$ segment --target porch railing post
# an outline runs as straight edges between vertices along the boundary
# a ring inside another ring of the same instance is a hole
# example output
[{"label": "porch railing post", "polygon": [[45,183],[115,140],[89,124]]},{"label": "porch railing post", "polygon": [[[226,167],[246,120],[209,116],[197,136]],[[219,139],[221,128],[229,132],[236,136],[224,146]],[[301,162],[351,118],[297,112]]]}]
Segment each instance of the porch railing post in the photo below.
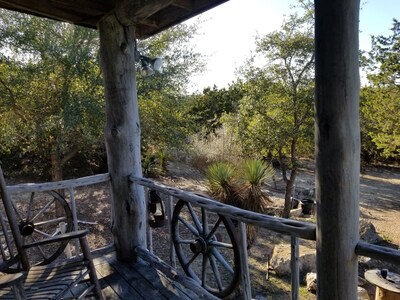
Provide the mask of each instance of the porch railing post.
[{"label": "porch railing post", "polygon": [[291,239],[291,286],[292,300],[297,300],[299,295],[299,245],[298,238],[292,234]]},{"label": "porch railing post", "polygon": [[173,201],[174,197],[172,196],[168,196],[168,198],[166,202],[167,209],[168,227],[170,239],[170,261],[171,265],[175,270],[176,268],[176,263],[175,250],[172,239],[172,229],[171,224],[173,212]]},{"label": "porch railing post", "polygon": [[241,279],[243,290],[243,299],[247,300],[251,300],[252,299],[251,292],[251,287],[250,274],[248,260],[247,244],[246,229],[246,224],[238,220],[239,238],[240,257],[241,271]]},{"label": "porch railing post", "polygon": [[[78,225],[77,209],[76,205],[74,189],[71,187],[69,187],[68,190],[70,197],[71,207],[73,219],[73,225],[74,231],[75,231],[79,230]],[[75,243],[75,247],[76,251],[75,255],[78,257],[79,256],[79,252],[80,246],[79,242],[76,238]],[[68,246],[69,248],[69,245]]]},{"label": "porch railing post", "polygon": [[145,187],[144,188],[145,197],[146,209],[146,234],[147,244],[147,248],[150,253],[153,253],[153,246],[152,233],[152,229],[149,225],[149,202],[150,204],[149,197],[149,188]]}]

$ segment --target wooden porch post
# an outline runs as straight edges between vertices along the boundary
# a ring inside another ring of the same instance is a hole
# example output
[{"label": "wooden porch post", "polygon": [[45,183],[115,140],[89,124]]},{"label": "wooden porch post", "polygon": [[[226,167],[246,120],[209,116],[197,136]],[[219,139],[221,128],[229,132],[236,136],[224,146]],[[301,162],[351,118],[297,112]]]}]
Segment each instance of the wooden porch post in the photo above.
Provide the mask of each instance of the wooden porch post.
[{"label": "wooden porch post", "polygon": [[105,88],[106,108],[106,121],[105,134],[108,162],[108,167],[111,178],[111,184],[113,204],[113,217],[112,230],[118,259],[124,261],[131,261],[136,259],[134,249],[137,245],[146,248],[146,209],[143,188],[139,186],[130,184],[129,175],[142,176],[140,153],[140,127],[138,110],[135,68],[135,36],[134,26],[121,25],[115,15],[111,14],[100,21],[98,25],[100,36],[100,54]]},{"label": "wooden porch post", "polygon": [[358,46],[359,0],[315,0],[316,85],[316,181],[317,203],[317,257],[318,289],[317,294],[319,300],[357,299],[358,268],[355,249],[359,236],[359,182],[360,152],[359,105],[359,67]]}]

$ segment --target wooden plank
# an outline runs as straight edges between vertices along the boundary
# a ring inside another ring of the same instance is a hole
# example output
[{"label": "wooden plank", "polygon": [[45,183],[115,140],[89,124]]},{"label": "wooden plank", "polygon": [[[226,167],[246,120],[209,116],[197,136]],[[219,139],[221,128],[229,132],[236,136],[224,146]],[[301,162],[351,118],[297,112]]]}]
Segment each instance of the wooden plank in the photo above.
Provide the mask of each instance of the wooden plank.
[{"label": "wooden plank", "polygon": [[[104,263],[96,266],[96,270],[99,275],[100,279],[100,285],[102,289],[103,294],[106,299],[144,299],[121,275],[120,277],[120,273],[110,265],[108,263]],[[112,290],[111,292],[110,287]]]},{"label": "wooden plank", "polygon": [[74,231],[62,234],[57,235],[53,237],[48,238],[38,241],[36,241],[29,243],[23,245],[23,249],[28,249],[34,247],[36,247],[42,245],[54,243],[66,240],[70,240],[78,238],[80,238],[87,235],[90,232],[86,229],[84,230]]},{"label": "wooden plank", "polygon": [[178,283],[186,288],[182,291],[190,290],[196,294],[196,299],[218,299],[210,293],[204,289],[193,279],[185,275],[180,275],[177,271],[160,259],[146,250],[138,247],[135,250],[141,258],[150,264],[154,269],[159,270],[161,274],[164,274],[170,281]]},{"label": "wooden plank", "polygon": [[112,252],[95,258],[93,261],[95,267],[102,264],[108,263],[116,258],[116,253],[114,252]]},{"label": "wooden plank", "polygon": [[194,10],[193,9],[193,3],[192,1],[182,0],[173,0],[173,1],[172,5],[176,7],[182,8],[188,11]]},{"label": "wooden plank", "polygon": [[[170,6],[165,6],[161,9],[151,15],[152,19],[156,20],[157,24],[157,28],[145,27],[139,26],[136,31],[136,36],[139,38],[145,38],[155,34],[172,26],[180,23],[188,19],[204,12],[210,9],[227,1],[228,0],[211,0],[199,0],[193,1],[187,0],[187,2],[191,4],[186,5],[181,1],[177,1],[175,6],[173,0]],[[185,6],[184,8],[181,6]]]},{"label": "wooden plank", "polygon": [[124,26],[128,26],[139,23],[144,20],[151,16],[157,12],[170,5],[174,0],[143,0],[131,1],[127,1],[119,1],[116,11],[119,20]]},{"label": "wooden plank", "polygon": [[142,264],[136,264],[134,269],[156,289],[160,291],[164,298],[168,299],[173,300],[181,299],[190,300],[190,298],[167,278],[158,273],[156,269],[152,268],[150,265]]},{"label": "wooden plank", "polygon": [[246,224],[242,222],[238,222],[239,232],[239,243],[240,241],[239,247],[240,255],[241,277],[241,281],[243,289],[243,299],[247,300],[251,300],[252,299],[251,294],[251,284],[249,266],[248,260],[247,241],[246,228]]},{"label": "wooden plank", "polygon": [[359,50],[358,45],[360,0],[315,0],[315,50],[316,54],[315,77],[315,106],[316,172],[317,230],[317,271],[318,277],[317,298],[321,300],[357,299],[358,269],[358,262],[355,250],[359,237],[359,196],[360,160],[359,96],[360,85],[359,74]]},{"label": "wooden plank", "polygon": [[299,294],[300,281],[299,262],[299,242],[297,238],[293,236],[291,238],[291,259],[290,263],[291,267],[291,288],[292,300],[298,300]]},{"label": "wooden plank", "polygon": [[250,224],[269,229],[273,231],[289,235],[294,235],[300,238],[311,240],[316,240],[316,226],[310,223],[287,219],[270,216],[245,210],[232,206],[224,204],[214,199],[203,197],[199,195],[160,184],[146,178],[130,176],[130,180],[136,183],[156,190],[168,195],[178,198],[205,208],[209,211],[227,216],[233,219],[241,221]]},{"label": "wooden plank", "polygon": [[6,186],[10,194],[24,193],[29,192],[39,192],[64,189],[91,185],[109,181],[110,180],[109,173],[104,173],[106,174],[101,174],[74,179],[59,181],[55,182],[39,183],[28,183]]},{"label": "wooden plank", "polygon": [[176,257],[175,248],[171,237],[172,235],[172,228],[171,221],[172,223],[173,210],[174,200],[172,196],[168,196],[168,198],[166,202],[167,204],[167,211],[168,227],[168,231],[170,238],[169,240],[170,244],[170,264],[175,270],[176,268]]},{"label": "wooden plank", "polygon": [[110,265],[119,272],[120,276],[126,280],[143,298],[150,299],[160,299],[164,300],[169,298],[164,297],[160,290],[154,287],[151,282],[148,282],[141,274],[137,272],[138,265],[143,264],[140,262],[133,264],[129,264],[117,261],[118,260],[110,261]]},{"label": "wooden plank", "polygon": [[23,241],[22,237],[19,233],[19,229],[18,222],[14,213],[14,210],[5,180],[3,172],[0,166],[0,179],[1,195],[3,204],[12,234],[17,251],[19,255],[19,258],[24,270],[29,270],[30,264],[26,254],[23,250]]}]

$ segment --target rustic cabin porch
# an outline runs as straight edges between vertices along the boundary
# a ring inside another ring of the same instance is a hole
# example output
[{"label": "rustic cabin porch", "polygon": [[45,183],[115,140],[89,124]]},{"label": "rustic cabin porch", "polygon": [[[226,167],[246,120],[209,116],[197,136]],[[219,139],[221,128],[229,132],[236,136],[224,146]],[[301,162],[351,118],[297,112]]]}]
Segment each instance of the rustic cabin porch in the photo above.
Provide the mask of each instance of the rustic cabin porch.
[{"label": "rustic cabin porch", "polygon": [[[104,297],[108,299],[177,299],[215,299],[228,296],[238,299],[251,299],[255,296],[250,272],[245,225],[252,224],[275,232],[287,237],[291,244],[291,263],[290,294],[292,299],[299,299],[300,278],[299,269],[299,245],[301,240],[316,241],[316,224],[254,213],[223,204],[203,196],[164,185],[149,179],[130,176],[131,183],[144,187],[147,203],[151,203],[150,191],[157,191],[165,208],[166,220],[162,222],[166,236],[160,243],[160,235],[152,235],[157,228],[147,227],[147,248],[136,247],[134,252],[140,259],[136,262],[124,262],[117,259],[113,242],[100,248],[92,249],[96,271]],[[22,202],[30,202],[29,209],[35,210],[34,201],[48,202],[40,194],[44,194],[53,198],[53,190],[64,190],[66,201],[71,210],[72,218],[62,218],[48,219],[52,217],[46,214],[44,219],[37,218],[37,229],[44,232],[39,226],[44,223],[52,224],[46,235],[57,231],[61,222],[71,223],[65,227],[72,231],[88,228],[94,223],[80,219],[79,189],[91,187],[109,190],[110,174],[101,174],[93,176],[57,182],[9,185],[7,189],[17,209],[26,209]],[[367,244],[361,241],[356,246],[356,254],[379,259],[398,265],[400,257],[398,251]],[[213,238],[205,239],[208,251],[196,250],[196,242],[202,235],[203,230],[207,230],[206,235]],[[74,244],[70,243],[59,256],[63,258],[76,256]],[[156,243],[165,249],[161,259],[154,247]],[[232,227],[227,219],[235,220],[236,225]],[[109,199],[98,200],[97,207]],[[78,284],[77,291],[85,287]],[[97,239],[101,239],[101,234],[96,233]],[[36,241],[40,240],[40,236],[33,237]],[[151,216],[148,211],[147,220]]]},{"label": "rustic cabin porch", "polygon": [[[359,206],[359,156],[360,152],[359,121],[359,77],[358,28],[359,0],[315,1],[315,46],[316,60],[315,69],[316,185],[318,225],[253,213],[224,205],[207,198],[156,184],[141,177],[140,128],[135,75],[136,47],[136,38],[145,38],[224,2],[220,0],[185,1],[179,0],[132,0],[110,1],[96,0],[79,2],[73,1],[60,1],[0,0],[0,7],[99,29],[100,53],[106,100],[106,124],[105,133],[109,173],[95,177],[96,181],[110,182],[113,205],[112,227],[116,256],[119,262],[129,262],[132,271],[125,273],[126,263],[117,263],[113,258],[99,257],[96,263],[105,296],[111,299],[117,295],[125,299],[134,298],[121,293],[138,293],[147,298],[155,291],[168,299],[173,291],[181,291],[174,282],[194,288],[202,286],[222,296],[240,283],[240,299],[251,299],[251,280],[248,269],[245,225],[249,224],[265,228],[288,236],[291,241],[292,299],[298,299],[299,280],[297,259],[298,251],[298,239],[317,240],[318,297],[322,300],[357,299],[357,286],[358,276],[357,256],[361,255],[383,259],[390,262],[399,263],[399,252],[361,243],[358,238]],[[167,275],[168,269],[156,259],[152,259],[151,230],[148,225],[147,202],[145,196],[151,187],[167,197],[167,213],[170,226],[170,253],[172,266],[176,254],[186,273],[195,279],[196,285],[171,271],[171,288],[168,293],[157,284],[165,281],[159,272],[131,261],[143,259]],[[38,185],[29,185],[22,187],[30,193],[66,189],[72,194],[75,187],[93,183],[93,177],[78,180]],[[76,215],[65,219],[77,229],[78,219]],[[138,276],[145,278],[134,285],[127,278]],[[182,295],[202,297],[203,292],[193,294],[182,290]],[[226,230],[229,234],[217,236],[217,230]],[[216,218],[211,224],[208,219],[208,211]],[[192,263],[199,258],[203,258],[195,269]],[[220,247],[230,255],[226,259],[221,253]],[[228,278],[226,282],[219,270],[224,270]],[[182,228],[187,231],[181,236],[177,228]],[[234,228],[230,225],[228,218],[235,221]],[[229,236],[230,241],[220,240],[223,236]],[[17,192],[17,188],[9,188],[11,194]],[[72,212],[76,211],[71,197]],[[57,224],[44,222],[36,225]],[[183,201],[175,206],[173,201]],[[142,291],[150,286],[147,292]]]},{"label": "rustic cabin porch", "polygon": [[[117,260],[115,252],[111,252],[95,259],[94,261],[103,294],[106,299],[188,299],[209,299],[203,294],[197,292],[200,290],[192,290],[173,280],[147,262],[143,261],[135,263],[124,263]],[[185,279],[189,285],[190,279]],[[193,280],[192,285],[196,284]]]}]

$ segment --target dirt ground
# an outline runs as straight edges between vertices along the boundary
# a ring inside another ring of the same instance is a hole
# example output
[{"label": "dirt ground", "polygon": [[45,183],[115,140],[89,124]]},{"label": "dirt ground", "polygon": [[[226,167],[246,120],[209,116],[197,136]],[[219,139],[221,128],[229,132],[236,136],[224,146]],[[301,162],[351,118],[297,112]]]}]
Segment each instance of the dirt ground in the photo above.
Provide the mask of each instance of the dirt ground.
[{"label": "dirt ground", "polygon": [[[364,169],[360,178],[360,218],[372,223],[375,227],[378,234],[387,242],[398,248],[400,244],[400,217],[400,168],[382,168],[370,167]],[[253,297],[257,295],[264,296],[267,290],[268,299],[290,299],[290,278],[278,278],[268,267],[268,260],[274,246],[270,244],[289,243],[288,238],[270,231],[263,229],[259,231],[257,240],[250,252],[250,268],[253,287],[252,293]],[[175,163],[169,166],[170,175],[156,179],[167,185],[175,186],[185,190],[207,193],[205,178],[199,171],[192,169],[185,164]],[[314,189],[314,167],[312,162],[305,161],[296,182],[296,189]],[[274,202],[273,206],[283,207],[284,191],[267,191]],[[300,299],[312,300],[316,299],[315,295],[309,293],[303,285],[300,290]],[[301,241],[301,245],[310,248],[315,248],[315,242]],[[311,217],[300,220],[315,222],[315,217]],[[278,179],[280,174],[276,173]]]},{"label": "dirt ground", "polygon": [[[360,179],[360,217],[368,220],[374,224],[379,234],[390,241],[395,244],[400,245],[400,212],[400,168],[389,167],[387,168],[368,167],[363,170]],[[182,163],[175,163],[169,166],[170,175],[156,179],[168,185],[175,186],[185,190],[207,193],[205,177],[198,171],[193,169]],[[312,162],[304,162],[296,181],[296,188],[312,189],[314,186],[314,168]],[[274,201],[274,205],[280,206],[283,205],[284,192],[274,191],[268,191]],[[277,172],[277,178],[279,178],[279,172]]]},{"label": "dirt ground", "polygon": [[[400,168],[374,168],[365,168],[361,175],[360,196],[360,217],[366,219],[375,225],[377,231],[386,241],[398,246],[400,245],[400,198]],[[98,185],[75,189],[75,195],[80,229],[88,228],[90,232],[89,241],[91,249],[100,248],[112,242],[111,225],[111,203],[107,184],[96,184]],[[278,244],[287,241],[287,238],[264,229],[259,232],[257,240],[250,252],[250,267],[253,290],[253,296],[268,296],[268,299],[290,299],[290,278],[278,278],[268,266],[268,261],[274,244]],[[183,163],[169,164],[167,175],[158,177],[155,180],[165,184],[194,192],[206,193],[206,182],[202,173],[189,167]],[[168,232],[166,228],[154,231],[153,237],[155,253],[168,262],[169,244]],[[314,172],[312,163],[304,163],[296,183],[296,188],[314,188]],[[282,206],[284,193],[280,191],[268,191],[274,202],[274,206]],[[314,295],[310,294],[303,285],[300,290],[300,299],[316,299]],[[302,244],[313,248],[313,242],[302,241]],[[315,222],[315,218],[311,217],[303,220]],[[68,192],[66,196],[67,201],[71,200]]]}]

